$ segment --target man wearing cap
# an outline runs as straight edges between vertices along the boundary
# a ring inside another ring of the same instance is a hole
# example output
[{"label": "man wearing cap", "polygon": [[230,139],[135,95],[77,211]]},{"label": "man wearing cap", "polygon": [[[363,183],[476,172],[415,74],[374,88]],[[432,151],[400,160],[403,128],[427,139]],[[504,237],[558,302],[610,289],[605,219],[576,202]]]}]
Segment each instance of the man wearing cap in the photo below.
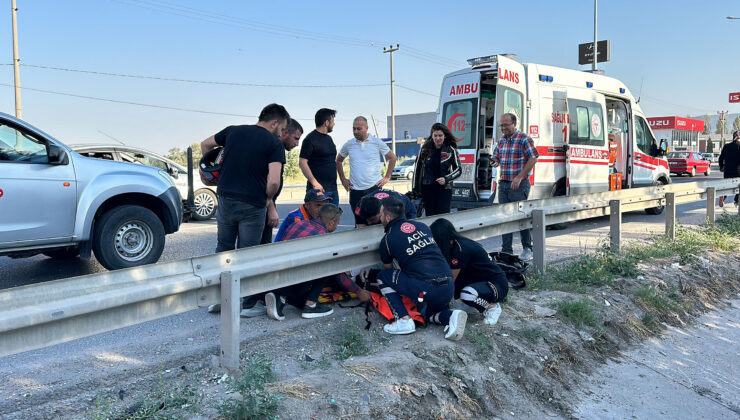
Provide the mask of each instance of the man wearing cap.
[{"label": "man wearing cap", "polygon": [[274,240],[276,242],[280,241],[284,239],[285,231],[295,222],[303,220],[311,220],[317,218],[319,214],[319,210],[323,205],[323,204],[332,199],[326,194],[318,189],[311,189],[306,192],[304,199],[304,204],[287,215],[280,225]]},{"label": "man wearing cap", "polygon": [[[740,177],[740,131],[733,131],[733,141],[728,143],[723,147],[718,160],[720,171],[723,171],[725,179],[728,178]],[[719,199],[719,206],[723,208],[725,196],[721,196]],[[735,205],[738,205],[738,196],[736,193],[734,200]]]}]

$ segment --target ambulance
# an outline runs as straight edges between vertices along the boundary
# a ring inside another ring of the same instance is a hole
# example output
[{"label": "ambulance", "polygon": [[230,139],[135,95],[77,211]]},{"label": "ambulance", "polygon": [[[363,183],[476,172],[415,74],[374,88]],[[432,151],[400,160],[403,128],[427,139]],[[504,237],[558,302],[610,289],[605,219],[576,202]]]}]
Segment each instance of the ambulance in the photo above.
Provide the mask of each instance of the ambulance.
[{"label": "ambulance", "polygon": [[[528,199],[581,194],[671,183],[666,155],[668,142],[662,139],[659,145],[641,108],[625,85],[617,79],[594,73],[530,63],[518,63],[511,54],[499,54],[467,60],[471,67],[445,75],[441,88],[438,121],[447,125],[456,137],[463,174],[453,182],[452,207],[462,209],[491,205],[495,202],[497,179],[491,154],[502,134],[498,124],[501,114],[511,113],[517,116],[517,128],[532,138],[540,156],[529,178],[532,187]],[[658,207],[645,210],[650,214],[660,214],[664,208]]]}]

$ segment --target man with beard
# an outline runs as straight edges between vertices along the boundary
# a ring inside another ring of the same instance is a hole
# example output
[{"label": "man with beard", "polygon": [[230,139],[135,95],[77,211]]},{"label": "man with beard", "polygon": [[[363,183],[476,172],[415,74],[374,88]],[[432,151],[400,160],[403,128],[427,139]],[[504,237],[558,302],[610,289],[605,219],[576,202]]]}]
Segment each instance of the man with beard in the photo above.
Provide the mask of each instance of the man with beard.
[{"label": "man with beard", "polygon": [[265,223],[272,227],[277,226],[279,219],[273,199],[280,185],[281,170],[285,160],[285,147],[277,136],[281,135],[291,118],[283,105],[270,104],[261,111],[258,123],[254,125],[230,126],[201,142],[201,150],[204,155],[211,150],[220,146],[224,147],[224,158],[223,165],[218,181],[218,209],[216,214],[218,231],[216,253],[259,244]]},{"label": "man with beard", "polygon": [[306,190],[318,189],[331,198],[331,203],[335,205],[339,204],[337,188],[337,174],[335,161],[337,150],[332,138],[329,134],[334,129],[336,110],[321,108],[315,113],[315,121],[316,129],[307,135],[301,146],[299,161],[299,166],[307,181]]}]

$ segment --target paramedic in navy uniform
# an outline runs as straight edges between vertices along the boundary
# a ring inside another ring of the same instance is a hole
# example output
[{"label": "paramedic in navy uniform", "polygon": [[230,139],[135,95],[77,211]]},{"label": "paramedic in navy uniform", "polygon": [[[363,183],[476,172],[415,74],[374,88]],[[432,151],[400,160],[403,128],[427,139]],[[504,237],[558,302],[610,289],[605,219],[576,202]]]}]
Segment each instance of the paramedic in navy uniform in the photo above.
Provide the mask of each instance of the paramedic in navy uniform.
[{"label": "paramedic in navy uniform", "polygon": [[433,222],[430,226],[434,239],[451,268],[455,285],[455,298],[474,308],[484,315],[484,324],[493,326],[497,323],[502,311],[499,304],[506,296],[508,292],[508,281],[506,275],[502,270],[492,259],[486,250],[478,243],[459,234],[452,223],[446,219],[442,218]]},{"label": "paramedic in navy uniform", "polygon": [[[392,197],[381,200],[381,220],[386,232],[379,245],[380,256],[384,268],[377,276],[378,285],[390,308],[396,321],[383,327],[385,332],[392,334],[409,334],[415,332],[415,326],[402,301],[403,295],[415,302],[424,317],[432,323],[445,325],[445,339],[458,340],[462,338],[468,314],[460,310],[451,311],[448,307],[454,292],[454,286],[451,270],[434,241],[430,229],[423,223],[405,219],[403,202]],[[401,269],[393,269],[394,259]],[[423,303],[416,300],[423,295]]]}]

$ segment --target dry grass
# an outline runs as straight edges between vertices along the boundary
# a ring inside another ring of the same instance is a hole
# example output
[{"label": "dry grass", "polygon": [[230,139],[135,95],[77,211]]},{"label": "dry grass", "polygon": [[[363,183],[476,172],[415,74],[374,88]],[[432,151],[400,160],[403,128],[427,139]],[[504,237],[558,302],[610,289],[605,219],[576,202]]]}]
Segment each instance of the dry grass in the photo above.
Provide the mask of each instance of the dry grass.
[{"label": "dry grass", "polygon": [[278,392],[283,395],[303,400],[310,398],[311,396],[320,395],[318,391],[310,385],[303,382],[293,381],[285,383],[280,383],[272,384],[266,388],[271,392]]},{"label": "dry grass", "polygon": [[357,364],[349,365],[342,364],[340,365],[351,373],[361,377],[367,381],[371,383],[373,382],[369,378],[369,376],[376,376],[381,374],[382,372],[380,369],[368,363],[362,362]]}]

